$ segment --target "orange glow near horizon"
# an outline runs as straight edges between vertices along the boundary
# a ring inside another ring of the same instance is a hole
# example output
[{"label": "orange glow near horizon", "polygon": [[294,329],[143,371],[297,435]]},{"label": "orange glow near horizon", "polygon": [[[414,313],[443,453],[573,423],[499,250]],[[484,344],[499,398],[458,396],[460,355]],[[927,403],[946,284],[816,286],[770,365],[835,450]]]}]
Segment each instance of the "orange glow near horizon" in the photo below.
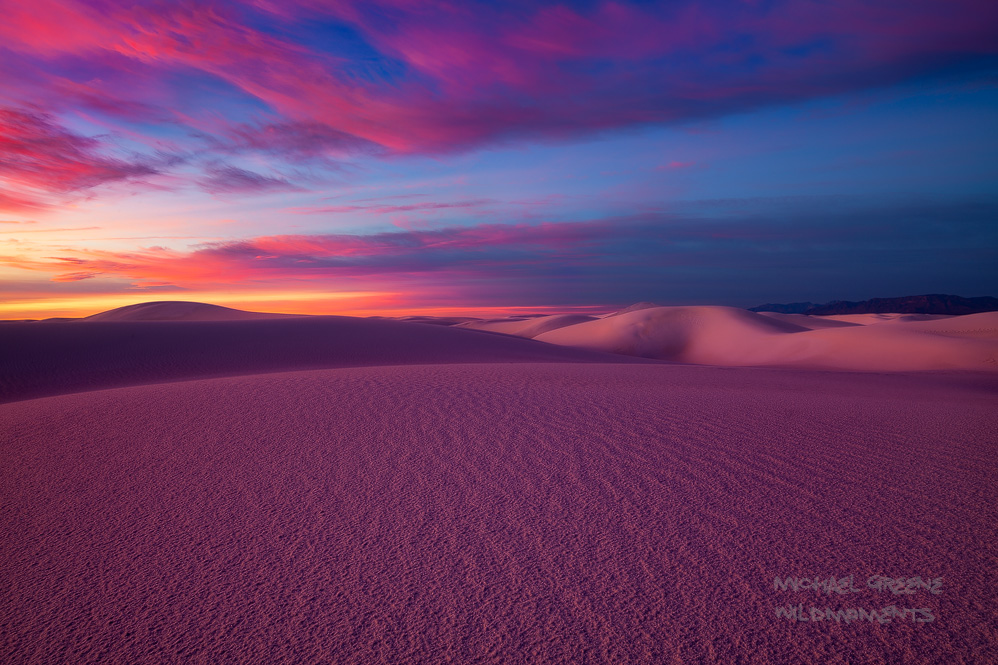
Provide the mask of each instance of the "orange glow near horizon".
[{"label": "orange glow near horizon", "polygon": [[[57,317],[79,318],[120,307],[148,302],[177,300],[202,302],[252,311],[299,314],[342,314],[357,308],[349,304],[353,301],[362,301],[391,302],[397,294],[378,292],[299,292],[279,291],[275,292],[259,291],[234,292],[202,291],[204,292],[164,293],[159,297],[153,294],[143,295],[132,293],[83,295],[74,297],[23,299],[0,302],[0,319],[33,319]],[[372,306],[370,302],[365,302],[357,304],[364,308]]]},{"label": "orange glow near horizon", "polygon": [[69,297],[8,300],[0,303],[0,320],[42,319],[49,318],[81,318],[112,309],[146,302],[167,301],[193,301],[258,312],[311,315],[378,316],[394,317],[417,316],[496,318],[521,313],[602,313],[609,308],[598,306],[566,306],[562,307],[514,306],[474,307],[470,306],[424,307],[402,304],[400,294],[385,292],[264,292],[212,292],[206,291],[143,297],[133,294],[103,294]]}]

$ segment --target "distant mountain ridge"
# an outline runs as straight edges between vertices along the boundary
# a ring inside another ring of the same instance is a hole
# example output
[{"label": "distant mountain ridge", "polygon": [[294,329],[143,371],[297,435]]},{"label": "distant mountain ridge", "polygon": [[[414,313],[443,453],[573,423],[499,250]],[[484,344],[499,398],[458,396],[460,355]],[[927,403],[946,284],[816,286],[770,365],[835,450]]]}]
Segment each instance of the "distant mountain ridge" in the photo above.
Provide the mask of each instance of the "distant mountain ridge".
[{"label": "distant mountain ridge", "polygon": [[797,303],[781,304],[769,303],[748,309],[749,311],[758,312],[771,312],[789,314],[802,314],[812,308],[819,306],[819,303],[807,302],[795,302]]},{"label": "distant mountain ridge", "polygon": [[[994,311],[998,311],[998,298],[988,296],[969,298],[945,294],[929,294],[889,298],[875,298],[863,301],[832,301],[824,304],[802,303],[778,304],[766,304],[751,308],[750,311],[761,312],[798,313],[817,316],[880,313],[962,315]],[[806,308],[799,309],[803,305],[810,305]]]}]

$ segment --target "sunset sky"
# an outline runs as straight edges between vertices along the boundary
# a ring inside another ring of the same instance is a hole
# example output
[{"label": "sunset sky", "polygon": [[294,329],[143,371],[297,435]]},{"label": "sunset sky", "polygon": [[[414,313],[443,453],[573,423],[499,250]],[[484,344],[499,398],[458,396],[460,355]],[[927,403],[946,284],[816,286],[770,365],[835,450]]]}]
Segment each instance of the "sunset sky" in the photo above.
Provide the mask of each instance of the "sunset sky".
[{"label": "sunset sky", "polygon": [[194,300],[263,311],[360,314],[604,309],[640,301],[736,305],[940,293],[998,296],[998,4],[992,0],[781,0],[551,3],[545,2],[278,0],[159,2],[0,0],[0,318],[78,316],[148,300]]}]

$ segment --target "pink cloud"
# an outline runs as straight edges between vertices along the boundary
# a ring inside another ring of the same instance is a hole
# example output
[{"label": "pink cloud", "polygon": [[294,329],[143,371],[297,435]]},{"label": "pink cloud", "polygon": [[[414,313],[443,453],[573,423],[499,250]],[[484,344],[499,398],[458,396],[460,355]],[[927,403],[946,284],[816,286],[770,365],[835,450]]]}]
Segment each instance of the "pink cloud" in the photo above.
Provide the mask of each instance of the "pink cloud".
[{"label": "pink cloud", "polygon": [[[390,291],[415,300],[432,293],[449,304],[611,302],[647,292],[646,298],[730,298],[732,289],[763,290],[781,287],[788,274],[798,274],[806,262],[808,270],[831,273],[854,259],[857,246],[914,276],[924,272],[924,256],[932,252],[940,261],[974,280],[991,265],[977,247],[993,245],[995,205],[933,206],[921,202],[891,208],[854,209],[828,200],[823,208],[782,200],[723,200],[696,204],[685,214],[660,212],[572,223],[494,224],[436,229],[407,229],[373,234],[272,235],[199,244],[183,250],[153,246],[129,251],[84,248],[16,247],[22,253],[0,256],[0,265],[45,273],[57,282],[130,281],[133,288],[172,288],[209,291],[251,289],[280,291],[292,288]],[[853,278],[856,285],[881,277],[875,270]]]},{"label": "pink cloud", "polygon": [[0,189],[0,211],[19,213],[30,212],[37,212],[45,210],[48,206],[46,203],[35,199],[25,197]]},{"label": "pink cloud", "polygon": [[382,204],[352,204],[332,206],[303,207],[290,209],[290,211],[300,214],[339,214],[343,213],[394,214],[409,212],[419,212],[449,209],[475,209],[495,203],[491,198],[448,202],[419,202],[415,203],[386,205]]},{"label": "pink cloud", "polygon": [[212,284],[238,284],[248,280],[299,279],[364,276],[371,279],[388,274],[431,272],[447,269],[480,269],[512,262],[542,263],[552,257],[565,257],[567,251],[580,261],[589,256],[587,248],[596,246],[613,236],[613,227],[602,221],[570,224],[485,224],[477,226],[431,230],[412,230],[365,235],[294,235],[264,236],[242,241],[206,243],[186,252],[157,247],[128,252],[80,249],[69,254],[36,259],[9,256],[0,258],[0,263],[20,268],[54,273],[56,281],[75,281],[97,277],[131,278],[139,283],[171,284],[184,287]]},{"label": "pink cloud", "polygon": [[[0,33],[9,49],[41,57],[69,55],[121,71],[134,61],[166,72],[199,71],[216,77],[272,107],[282,118],[272,126],[279,135],[259,143],[301,154],[315,149],[295,138],[298,133],[317,137],[331,149],[357,142],[400,152],[440,152],[526,135],[554,136],[642,123],[692,119],[773,102],[803,98],[897,80],[924,70],[935,57],[994,54],[998,49],[992,33],[998,14],[995,3],[971,0],[942,3],[916,0],[899,9],[894,3],[852,0],[836,3],[802,1],[728,6],[689,2],[637,6],[622,2],[601,2],[589,8],[527,3],[510,7],[460,2],[326,2],[303,0],[284,3],[170,4],[152,9],[141,4],[85,3],[69,0],[9,0]],[[351,25],[380,53],[403,64],[407,74],[389,82],[355,77],[344,57],[292,41],[294,24],[324,14]],[[73,80],[62,84],[64,91],[75,86],[78,102],[100,107],[102,96],[117,92]],[[255,10],[290,27],[278,37],[251,26],[243,17]]]},{"label": "pink cloud", "polygon": [[231,193],[281,191],[303,191],[284,178],[263,175],[229,165],[214,165],[207,168],[207,176],[200,181],[201,186],[207,191],[214,193]]},{"label": "pink cloud", "polygon": [[74,134],[55,124],[47,115],[15,109],[0,109],[0,180],[18,189],[22,194],[0,193],[0,206],[7,210],[21,210],[45,207],[48,203],[44,193],[66,193],[89,189],[105,183],[138,178],[154,174],[155,170],[147,164],[108,157],[102,154],[100,141]]},{"label": "pink cloud", "polygon": [[[107,121],[151,149],[187,155],[208,171],[199,181],[215,187],[275,191],[281,179],[265,175],[219,178],[210,164],[240,151],[254,151],[293,163],[313,161],[329,168],[356,154],[438,154],[521,140],[553,140],[640,124],[684,122],[907,80],[962,62],[981,61],[997,53],[998,4],[982,0],[892,2],[888,0],[780,0],[764,3],[636,3],[601,1],[574,8],[571,3],[380,0],[264,0],[223,2],[120,3],[103,0],[6,0],[0,28],[0,102],[9,108],[0,139],[14,144],[15,163],[0,174],[14,184],[0,192],[0,204],[8,210],[36,210],[51,202],[47,196],[137,177],[153,167],[120,155],[113,157],[97,142],[59,128],[53,118],[70,112]],[[354,53],[342,40],[295,37],[325,23],[337,23],[359,43]],[[21,122],[39,107],[50,112]],[[46,134],[51,141],[34,141],[32,132]]]}]

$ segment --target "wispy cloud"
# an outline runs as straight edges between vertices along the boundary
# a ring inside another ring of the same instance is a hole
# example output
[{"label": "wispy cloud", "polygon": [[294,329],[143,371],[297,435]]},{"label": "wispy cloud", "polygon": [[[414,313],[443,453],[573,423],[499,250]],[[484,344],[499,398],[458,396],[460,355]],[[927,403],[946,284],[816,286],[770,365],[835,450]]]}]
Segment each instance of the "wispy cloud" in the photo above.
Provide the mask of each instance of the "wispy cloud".
[{"label": "wispy cloud", "polygon": [[[816,298],[875,289],[893,293],[895,280],[917,283],[926,273],[926,256],[933,256],[934,271],[946,270],[954,283],[981,284],[983,274],[997,280],[990,253],[979,248],[996,246],[998,234],[993,225],[998,206],[993,201],[955,207],[926,205],[841,210],[831,203],[816,213],[814,205],[748,200],[708,203],[684,215],[650,214],[571,223],[490,224],[429,230],[410,229],[366,235],[332,234],[267,236],[199,244],[185,250],[155,247],[123,252],[81,248],[51,253],[48,257],[1,256],[0,264],[52,274],[54,280],[127,279],[136,284],[202,289],[288,283],[361,284],[403,293],[415,303],[425,290],[459,305],[612,302],[629,298],[676,301],[730,300],[742,293],[783,293],[801,277],[837,276],[823,288],[838,292],[813,294]],[[710,214],[735,204],[744,212],[738,217]],[[863,264],[853,277],[841,268]]]},{"label": "wispy cloud", "polygon": [[20,210],[44,207],[52,202],[46,195],[71,193],[90,189],[106,183],[143,178],[153,174],[157,171],[147,163],[110,157],[102,153],[102,145],[98,139],[75,134],[58,125],[45,113],[0,107],[0,180],[8,186],[17,188],[18,195],[0,191],[0,206],[8,210]]},{"label": "wispy cloud", "polygon": [[667,163],[657,166],[655,170],[678,170],[691,168],[697,166],[697,162],[689,161],[685,162],[681,161],[671,161]]},{"label": "wispy cloud", "polygon": [[0,231],[0,234],[20,235],[25,234],[65,233],[68,232],[98,230],[102,227],[94,226],[88,227],[76,227],[54,228],[38,228],[11,230],[6,230]]},{"label": "wispy cloud", "polygon": [[346,213],[391,214],[410,212],[420,212],[453,209],[475,209],[497,203],[490,199],[474,199],[448,202],[421,202],[406,204],[393,204],[389,205],[379,204],[354,203],[332,206],[319,206],[291,208],[291,212],[302,214],[335,214]]},{"label": "wispy cloud", "polygon": [[211,193],[244,193],[251,192],[256,193],[282,191],[303,191],[284,178],[268,176],[260,174],[229,165],[215,165],[207,168],[205,177],[198,181],[202,188]]}]

